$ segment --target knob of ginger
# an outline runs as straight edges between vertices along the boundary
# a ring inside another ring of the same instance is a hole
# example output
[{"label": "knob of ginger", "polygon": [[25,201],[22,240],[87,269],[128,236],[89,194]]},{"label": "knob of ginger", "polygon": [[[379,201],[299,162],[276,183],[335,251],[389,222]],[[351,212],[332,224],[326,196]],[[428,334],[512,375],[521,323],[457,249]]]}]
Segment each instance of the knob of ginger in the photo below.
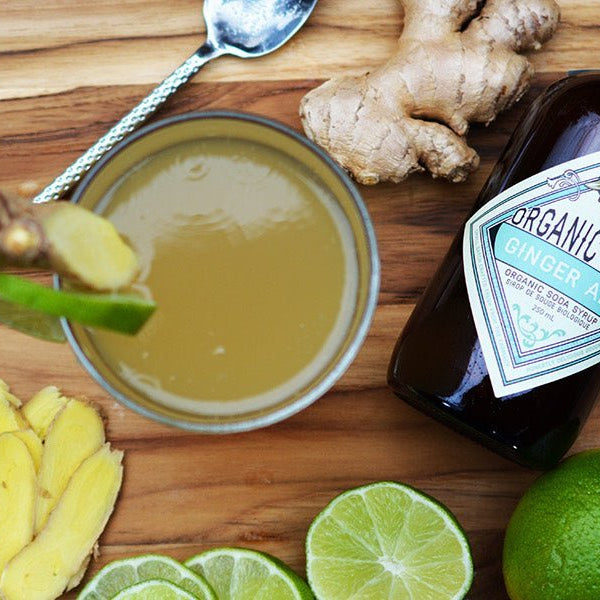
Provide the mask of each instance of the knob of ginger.
[{"label": "knob of ginger", "polygon": [[509,107],[523,95],[533,74],[532,65],[520,53],[537,49],[553,35],[559,20],[559,7],[551,0],[400,0],[404,10],[404,29],[395,55],[384,65],[359,77],[336,77],[308,93],[301,102],[300,113],[306,134],[325,149],[362,184],[374,184],[381,181],[401,181],[411,173],[426,170],[434,177],[443,177],[455,182],[463,181],[478,165],[479,159],[475,151],[467,145],[464,137],[471,122],[490,123],[501,110]]},{"label": "knob of ginger", "polygon": [[14,266],[47,268],[85,287],[99,291],[114,291],[129,286],[139,272],[139,262],[134,252],[121,237],[111,223],[103,217],[77,205],[63,201],[54,201],[42,204],[33,204],[22,198],[9,196],[0,193],[0,266]]}]

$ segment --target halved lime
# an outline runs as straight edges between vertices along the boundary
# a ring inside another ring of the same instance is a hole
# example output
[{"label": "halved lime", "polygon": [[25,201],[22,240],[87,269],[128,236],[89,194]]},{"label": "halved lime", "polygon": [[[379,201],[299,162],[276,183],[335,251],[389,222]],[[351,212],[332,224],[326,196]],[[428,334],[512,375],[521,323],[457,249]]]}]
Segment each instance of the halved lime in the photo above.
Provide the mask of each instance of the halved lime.
[{"label": "halved lime", "polygon": [[347,491],[336,498],[318,515],[309,528],[306,547],[308,580],[317,598],[324,600],[374,600],[389,599],[447,600],[464,598],[472,582],[473,568],[469,545],[464,533],[449,510],[438,502],[411,487],[396,482],[378,482]]},{"label": "halved lime", "polygon": [[[7,274],[0,274],[0,299],[5,302],[17,304],[31,311],[57,317],[61,316],[85,325],[106,328],[133,335],[141,328],[157,307],[153,302],[132,294],[108,293],[90,293],[55,290],[18,276]],[[35,314],[30,320],[25,322],[35,323]],[[22,316],[28,311],[22,310],[18,313]]]},{"label": "halved lime", "polygon": [[187,592],[181,588],[169,582],[163,580],[155,579],[136,584],[123,590],[113,597],[114,600],[196,600],[197,597]]},{"label": "halved lime", "polygon": [[215,591],[219,600],[310,600],[315,598],[306,582],[286,565],[274,557],[262,552],[241,548],[215,548],[188,559],[184,564],[194,571],[204,576]]},{"label": "halved lime", "polygon": [[79,594],[78,600],[110,600],[118,593],[125,589],[143,582],[158,580],[166,581],[177,586],[193,596],[202,600],[217,600],[213,590],[204,578],[170,557],[152,554],[148,554],[115,561],[102,568]]}]

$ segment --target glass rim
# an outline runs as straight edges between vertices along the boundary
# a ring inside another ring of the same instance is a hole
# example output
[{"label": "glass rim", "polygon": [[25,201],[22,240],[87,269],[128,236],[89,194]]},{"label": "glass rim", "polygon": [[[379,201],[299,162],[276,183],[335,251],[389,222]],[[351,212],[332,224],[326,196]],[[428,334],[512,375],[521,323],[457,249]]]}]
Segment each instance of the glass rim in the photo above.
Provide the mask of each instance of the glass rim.
[{"label": "glass rim", "polygon": [[[356,356],[366,337],[377,305],[380,282],[380,266],[375,231],[368,211],[356,186],[349,176],[327,153],[306,137],[286,125],[269,118],[249,113],[229,110],[207,110],[180,114],[158,120],[141,128],[119,142],[97,163],[93,166],[77,186],[70,201],[77,204],[93,180],[117,155],[136,141],[163,128],[190,120],[220,119],[245,121],[280,132],[306,148],[318,157],[342,184],[356,210],[363,230],[369,269],[369,276],[366,285],[366,300],[354,334],[346,337],[348,345],[338,358],[333,360],[325,367],[326,375],[319,382],[297,398],[281,406],[277,404],[264,409],[260,415],[246,417],[240,413],[240,419],[222,422],[214,421],[201,422],[165,414],[142,405],[113,386],[99,371],[84,351],[69,321],[64,318],[60,319],[65,336],[78,361],[99,385],[115,399],[134,412],[158,422],[192,432],[217,434],[242,432],[265,427],[284,420],[306,408],[330,390],[346,371]],[[61,289],[61,282],[59,276],[54,276],[54,287]],[[149,396],[139,392],[143,396]]]}]

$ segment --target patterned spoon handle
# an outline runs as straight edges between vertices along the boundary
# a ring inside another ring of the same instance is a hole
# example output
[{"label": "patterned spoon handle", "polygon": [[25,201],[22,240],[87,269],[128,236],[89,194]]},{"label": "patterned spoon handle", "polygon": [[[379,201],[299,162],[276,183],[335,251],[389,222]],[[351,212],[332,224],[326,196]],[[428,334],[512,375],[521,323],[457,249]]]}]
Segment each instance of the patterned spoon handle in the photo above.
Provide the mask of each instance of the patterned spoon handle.
[{"label": "patterned spoon handle", "polygon": [[140,126],[160,107],[211,59],[223,54],[222,50],[215,48],[212,44],[206,43],[191,56],[91,147],[33,199],[33,203],[42,203],[59,199],[70,189],[111,149],[121,140]]}]

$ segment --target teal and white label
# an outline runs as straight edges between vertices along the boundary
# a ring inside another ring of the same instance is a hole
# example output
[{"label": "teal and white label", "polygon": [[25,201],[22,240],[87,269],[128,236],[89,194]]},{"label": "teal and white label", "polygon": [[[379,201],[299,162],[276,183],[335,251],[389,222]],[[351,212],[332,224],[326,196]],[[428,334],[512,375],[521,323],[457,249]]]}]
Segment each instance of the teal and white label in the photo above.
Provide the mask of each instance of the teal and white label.
[{"label": "teal and white label", "polygon": [[560,379],[600,362],[600,151],[557,166],[535,175],[506,190],[476,212],[466,224],[463,246],[465,275],[472,312],[495,395],[500,397],[516,393]]}]

